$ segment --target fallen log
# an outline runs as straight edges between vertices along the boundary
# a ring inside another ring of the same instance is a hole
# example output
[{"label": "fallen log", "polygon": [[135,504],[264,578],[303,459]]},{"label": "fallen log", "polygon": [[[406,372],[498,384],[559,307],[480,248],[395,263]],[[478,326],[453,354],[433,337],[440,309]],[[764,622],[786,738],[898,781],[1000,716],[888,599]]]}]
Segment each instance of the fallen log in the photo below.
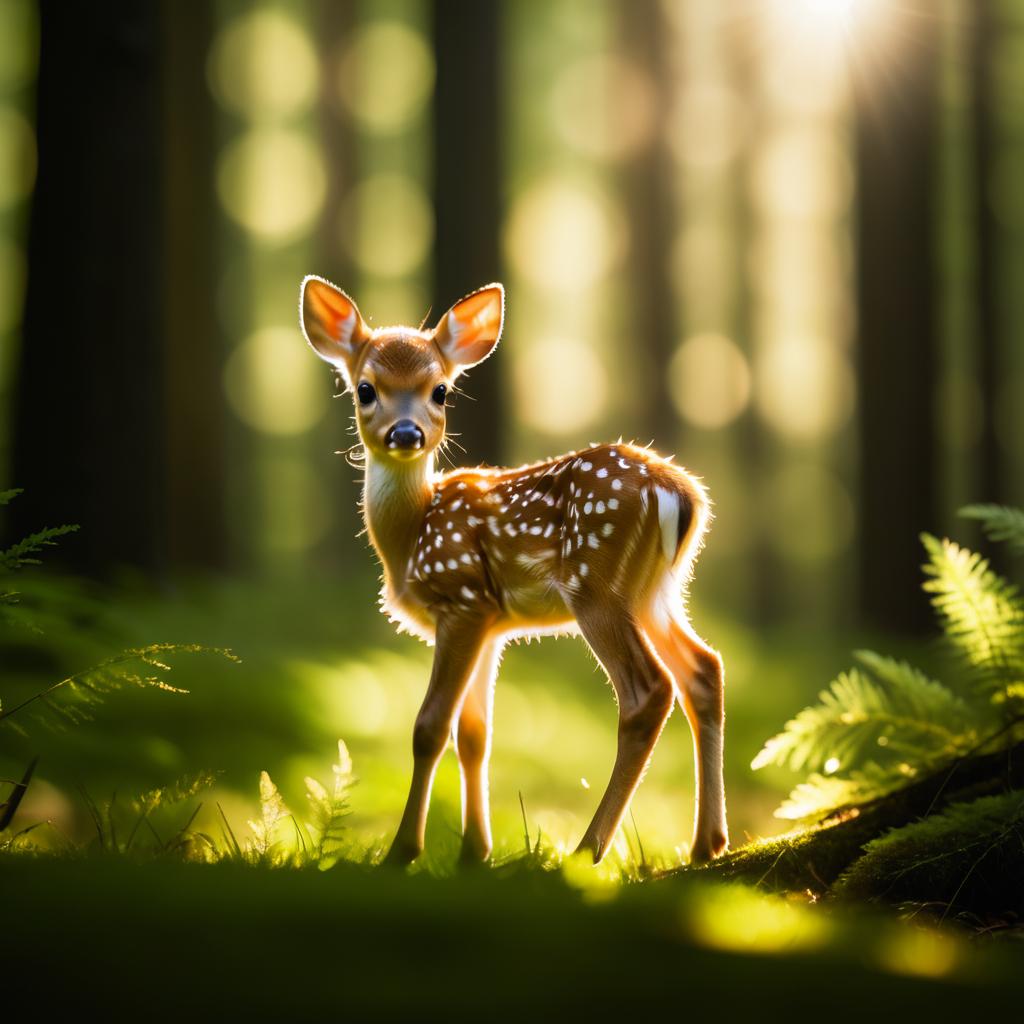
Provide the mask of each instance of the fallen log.
[{"label": "fallen log", "polygon": [[829,891],[835,881],[863,855],[866,844],[879,836],[951,806],[1024,786],[1024,740],[993,752],[963,756],[881,798],[862,805],[844,808],[815,826],[747,844],[702,867],[678,869],[668,873],[695,872],[704,877],[755,884],[770,891],[806,891],[820,896]]}]

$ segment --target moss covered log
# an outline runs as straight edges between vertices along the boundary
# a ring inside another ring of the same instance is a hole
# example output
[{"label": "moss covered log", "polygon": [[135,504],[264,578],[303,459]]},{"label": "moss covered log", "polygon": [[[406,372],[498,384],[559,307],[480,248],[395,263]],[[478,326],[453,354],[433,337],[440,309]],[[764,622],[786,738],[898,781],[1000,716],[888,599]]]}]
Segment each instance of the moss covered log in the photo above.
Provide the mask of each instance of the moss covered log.
[{"label": "moss covered log", "polygon": [[861,806],[844,809],[818,825],[786,835],[748,844],[699,869],[701,875],[756,884],[772,891],[809,891],[821,894],[829,890],[839,877],[865,854],[869,844],[885,834],[957,805],[1024,787],[1024,741],[999,751],[962,758],[884,797]]}]

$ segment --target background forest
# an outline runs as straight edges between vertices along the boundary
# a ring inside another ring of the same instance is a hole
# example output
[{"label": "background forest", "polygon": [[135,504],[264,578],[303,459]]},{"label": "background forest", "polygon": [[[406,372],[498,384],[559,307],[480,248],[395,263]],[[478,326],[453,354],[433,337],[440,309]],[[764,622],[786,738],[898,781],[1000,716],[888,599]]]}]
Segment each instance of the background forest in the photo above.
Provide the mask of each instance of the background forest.
[{"label": "background forest", "polygon": [[[75,4],[5,0],[0,5],[0,791],[0,888],[22,930],[7,959],[30,970],[33,935],[84,985],[106,957],[132,957],[131,934],[162,922],[152,953],[170,956],[205,923],[220,969],[194,981],[207,1009],[229,1004],[262,925],[277,968],[263,1010],[381,1005],[380,948],[410,973],[387,1005],[408,1006],[451,957],[480,967],[465,999],[502,991],[509,1007],[557,990],[628,998],[608,985],[623,932],[645,986],[630,1007],[663,997],[667,963],[710,997],[720,976],[747,979],[736,989],[815,1001],[852,977],[864,1001],[900,991],[947,1009],[1012,998],[1012,948],[962,935],[1019,935],[1023,811],[1018,764],[1024,676],[1022,574],[1024,471],[1024,0],[272,0]],[[601,671],[575,640],[511,649],[497,688],[492,786],[497,868],[477,878],[452,878],[459,840],[459,777],[451,755],[439,771],[425,860],[408,880],[370,871],[401,814],[411,763],[409,737],[431,653],[377,613],[377,568],[360,526],[350,402],[305,344],[297,323],[298,285],[307,272],[338,282],[373,324],[433,322],[459,296],[493,279],[507,284],[507,326],[497,355],[470,373],[449,416],[458,462],[518,463],[619,436],[652,443],[705,480],[716,515],[691,591],[693,623],[723,653],[727,675],[726,779],[734,847],[810,821],[844,825],[836,848],[759,844],[718,872],[755,888],[651,878],[687,863],[693,756],[682,715],[672,717],[608,864],[596,872],[566,858],[590,816],[615,748],[615,706]],[[498,984],[485,963],[490,943],[535,948],[538,962],[575,943],[591,951],[591,969],[548,977],[522,952]],[[307,978],[332,969],[334,947],[353,983],[336,1004]],[[870,839],[922,817],[929,834],[906,834],[851,870]],[[816,903],[898,904],[902,916],[845,915]],[[83,949],[96,921],[111,922],[101,951]],[[428,955],[411,937],[440,925],[443,938]],[[773,981],[758,954],[786,955]],[[125,995],[158,983],[140,968]],[[45,925],[60,913],[70,922],[58,940]],[[921,846],[966,858],[939,865]],[[253,873],[252,866],[334,870]],[[203,876],[182,861],[218,861]]]}]

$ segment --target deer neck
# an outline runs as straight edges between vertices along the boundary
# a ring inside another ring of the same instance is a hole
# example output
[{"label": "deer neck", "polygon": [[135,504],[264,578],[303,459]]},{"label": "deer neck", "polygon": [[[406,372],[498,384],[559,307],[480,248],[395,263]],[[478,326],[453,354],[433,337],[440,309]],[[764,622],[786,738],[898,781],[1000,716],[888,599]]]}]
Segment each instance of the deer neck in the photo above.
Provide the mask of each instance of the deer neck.
[{"label": "deer neck", "polygon": [[393,587],[400,590],[406,578],[408,563],[417,542],[433,493],[433,454],[408,462],[399,462],[385,458],[377,458],[368,452],[363,495],[363,514],[371,540],[384,566],[387,577]]}]

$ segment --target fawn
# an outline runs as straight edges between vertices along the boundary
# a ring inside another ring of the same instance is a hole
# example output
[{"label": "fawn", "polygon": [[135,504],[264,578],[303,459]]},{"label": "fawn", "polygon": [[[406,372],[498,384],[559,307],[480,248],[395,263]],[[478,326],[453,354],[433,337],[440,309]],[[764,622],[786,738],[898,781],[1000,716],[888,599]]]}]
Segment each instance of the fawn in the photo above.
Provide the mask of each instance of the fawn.
[{"label": "fawn", "polygon": [[407,805],[386,862],[409,864],[422,851],[432,781],[450,734],[454,737],[462,781],[463,862],[487,860],[492,848],[487,778],[494,685],[502,648],[511,637],[579,632],[610,676],[619,704],[618,747],[610,781],[579,847],[599,861],[607,851],[677,697],[689,721],[694,739],[698,797],[691,861],[706,862],[728,846],[723,777],[724,678],[721,657],[695,634],[687,619],[682,593],[709,519],[709,503],[702,485],[685,471],[645,449],[624,443],[602,445],[519,468],[464,467],[442,475],[434,470],[434,453],[444,438],[447,400],[457,375],[487,358],[499,342],[504,318],[504,289],[491,283],[457,302],[431,331],[398,326],[369,329],[351,298],[324,279],[308,275],[301,284],[299,320],[313,351],[337,369],[355,396],[357,431],[366,453],[363,511],[369,536],[383,566],[382,606],[394,622],[435,646],[431,678],[413,730],[414,769]]}]

